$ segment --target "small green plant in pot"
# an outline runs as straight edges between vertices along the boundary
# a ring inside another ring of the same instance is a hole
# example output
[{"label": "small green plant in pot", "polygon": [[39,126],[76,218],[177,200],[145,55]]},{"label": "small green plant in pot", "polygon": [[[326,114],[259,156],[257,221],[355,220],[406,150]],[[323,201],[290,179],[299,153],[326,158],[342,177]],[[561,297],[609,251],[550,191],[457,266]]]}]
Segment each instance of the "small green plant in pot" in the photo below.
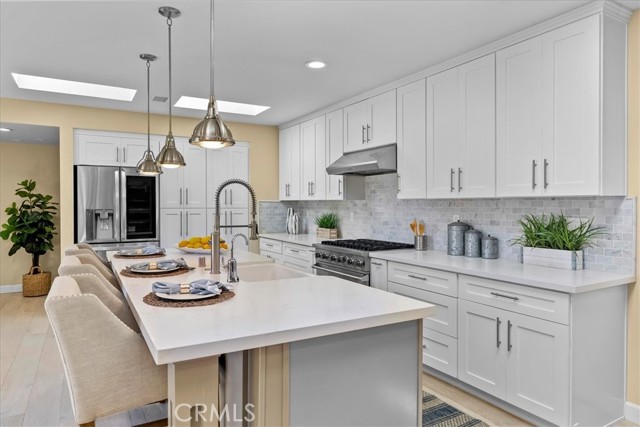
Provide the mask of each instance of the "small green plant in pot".
[{"label": "small green plant in pot", "polygon": [[36,182],[32,180],[23,180],[14,194],[22,199],[20,205],[14,202],[4,210],[8,217],[7,222],[3,224],[0,233],[0,238],[11,241],[12,245],[9,251],[9,256],[14,255],[18,250],[23,249],[32,256],[32,265],[28,273],[23,275],[23,296],[38,296],[47,294],[51,285],[51,273],[42,271],[40,264],[40,257],[53,249],[53,238],[55,234],[55,225],[53,220],[57,210],[56,203],[51,201],[53,196],[40,194],[35,192]]},{"label": "small green plant in pot", "polygon": [[315,218],[315,223],[317,227],[317,231],[316,233],[317,237],[325,238],[330,239],[336,239],[338,236],[338,232],[337,228],[338,224],[338,218],[336,214],[332,213],[325,213]]},{"label": "small green plant in pot", "polygon": [[512,245],[523,245],[523,263],[576,270],[583,269],[583,249],[595,246],[595,239],[605,234],[602,227],[593,226],[593,218],[585,221],[581,220],[575,225],[562,213],[558,215],[554,214],[547,216],[524,215],[518,222],[522,229],[523,235],[511,241]]}]

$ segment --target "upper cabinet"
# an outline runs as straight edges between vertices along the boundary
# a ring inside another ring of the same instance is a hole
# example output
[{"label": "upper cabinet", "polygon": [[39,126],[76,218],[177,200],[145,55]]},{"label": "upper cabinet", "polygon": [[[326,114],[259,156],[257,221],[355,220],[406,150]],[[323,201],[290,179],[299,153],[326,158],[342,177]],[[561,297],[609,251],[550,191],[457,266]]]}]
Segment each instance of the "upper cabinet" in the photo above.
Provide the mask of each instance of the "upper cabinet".
[{"label": "upper cabinet", "polygon": [[325,187],[328,176],[326,172],[325,123],[325,116],[321,116],[305,122],[300,125],[300,141],[301,163],[302,167],[301,174],[302,177],[301,194],[301,200],[325,200]]},{"label": "upper cabinet", "polygon": [[[79,130],[75,132],[74,156],[74,163],[80,165],[114,166],[135,167],[142,158],[147,148],[147,139],[146,135],[121,134],[96,131],[91,131]],[[156,155],[159,151],[159,144],[156,138],[151,140],[151,149]]]},{"label": "upper cabinet", "polygon": [[[206,156],[207,186],[207,208],[215,208],[215,193],[218,187],[225,181],[234,178],[249,182],[249,147],[247,143],[241,142],[237,142],[234,146],[228,148],[212,150],[207,150]],[[245,187],[238,185],[229,185],[223,189],[220,195],[220,208],[232,208],[236,209],[248,207],[249,196],[248,191]]]},{"label": "upper cabinet", "polygon": [[491,54],[427,78],[427,194],[427,198],[460,198],[495,197],[495,55]]},{"label": "upper cabinet", "polygon": [[426,165],[427,161],[426,150],[426,87],[425,78],[397,89],[397,165],[398,191],[397,198],[402,199],[415,199],[427,197],[427,188]]},{"label": "upper cabinet", "polygon": [[179,137],[175,137],[175,143],[176,147],[184,157],[186,166],[172,169],[163,168],[163,172],[160,178],[160,208],[206,208],[207,189],[206,180],[206,154],[205,150],[197,146],[189,144],[187,138]]},{"label": "upper cabinet", "polygon": [[391,144],[396,142],[396,90],[392,90],[344,108],[344,153]]},{"label": "upper cabinet", "polygon": [[[365,185],[363,176],[357,176],[327,175],[326,188],[326,200],[360,200],[365,199]],[[327,167],[340,158],[344,154],[343,111],[344,110],[340,109],[327,114],[325,119],[326,131],[325,129],[326,147],[326,165]]]},{"label": "upper cabinet", "polygon": [[281,130],[279,136],[279,195],[281,200],[300,200],[301,169],[300,164],[300,125],[296,125],[289,128]]},{"label": "upper cabinet", "polygon": [[497,193],[498,197],[523,196],[625,195],[626,191],[625,91],[625,24],[607,16],[593,15],[497,52]]}]

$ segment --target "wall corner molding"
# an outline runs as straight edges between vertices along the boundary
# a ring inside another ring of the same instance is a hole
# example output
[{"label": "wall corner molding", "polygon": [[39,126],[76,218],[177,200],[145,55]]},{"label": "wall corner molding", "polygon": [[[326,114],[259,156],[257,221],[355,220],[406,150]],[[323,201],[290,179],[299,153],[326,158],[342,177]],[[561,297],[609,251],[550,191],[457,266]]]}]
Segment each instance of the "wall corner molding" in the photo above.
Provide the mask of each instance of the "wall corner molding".
[{"label": "wall corner molding", "polygon": [[22,291],[22,284],[16,284],[12,285],[4,285],[0,286],[0,294],[9,293],[21,293]]},{"label": "wall corner molding", "polygon": [[640,424],[640,405],[632,402],[626,401],[624,408],[624,415],[625,419],[632,422],[636,424]]}]

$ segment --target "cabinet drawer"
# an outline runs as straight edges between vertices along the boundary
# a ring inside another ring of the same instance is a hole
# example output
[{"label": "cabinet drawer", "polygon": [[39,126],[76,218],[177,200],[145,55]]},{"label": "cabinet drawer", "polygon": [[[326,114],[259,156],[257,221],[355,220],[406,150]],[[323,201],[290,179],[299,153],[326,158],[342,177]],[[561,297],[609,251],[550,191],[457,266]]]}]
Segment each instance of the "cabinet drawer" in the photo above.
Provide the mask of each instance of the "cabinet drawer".
[{"label": "cabinet drawer", "polygon": [[423,324],[423,328],[434,330],[452,337],[457,337],[457,299],[455,298],[407,286],[390,281],[388,284],[388,291],[401,295],[427,302],[432,304],[436,307],[434,316],[424,318]]},{"label": "cabinet drawer", "polygon": [[282,252],[282,242],[275,240],[260,238],[260,249],[263,250],[267,251],[281,254]]},{"label": "cabinet drawer", "polygon": [[290,268],[302,271],[308,273],[313,274],[314,272],[311,264],[300,260],[292,259],[288,257],[282,257],[283,265]]},{"label": "cabinet drawer", "polygon": [[267,257],[274,260],[277,263],[281,263],[283,256],[280,254],[275,252],[267,251],[261,249],[260,251],[260,255]]},{"label": "cabinet drawer", "polygon": [[394,282],[424,290],[438,293],[455,297],[458,295],[457,282],[457,275],[453,273],[437,270],[392,262],[388,263],[388,280]]},{"label": "cabinet drawer", "polygon": [[282,253],[290,257],[294,258],[311,263],[314,259],[315,249],[304,246],[287,243],[282,243]]},{"label": "cabinet drawer", "polygon": [[426,330],[423,337],[423,341],[422,354],[423,364],[429,367],[440,371],[457,379],[457,340],[447,335],[431,330]]},{"label": "cabinet drawer", "polygon": [[568,294],[492,280],[470,276],[460,275],[460,298],[542,319],[569,325],[570,299]]}]

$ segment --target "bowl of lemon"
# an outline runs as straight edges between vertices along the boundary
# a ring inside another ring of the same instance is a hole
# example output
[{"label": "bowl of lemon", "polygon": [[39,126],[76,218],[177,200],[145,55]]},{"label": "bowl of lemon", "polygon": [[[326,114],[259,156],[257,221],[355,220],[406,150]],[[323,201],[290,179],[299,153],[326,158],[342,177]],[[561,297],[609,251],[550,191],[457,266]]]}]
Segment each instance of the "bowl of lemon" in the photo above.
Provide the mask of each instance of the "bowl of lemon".
[{"label": "bowl of lemon", "polygon": [[[186,253],[199,254],[209,254],[211,250],[211,245],[210,236],[195,236],[189,238],[185,240],[180,241],[176,246],[179,250]],[[220,249],[221,253],[225,252],[229,249],[228,244],[223,240],[225,239],[220,239]]]}]

